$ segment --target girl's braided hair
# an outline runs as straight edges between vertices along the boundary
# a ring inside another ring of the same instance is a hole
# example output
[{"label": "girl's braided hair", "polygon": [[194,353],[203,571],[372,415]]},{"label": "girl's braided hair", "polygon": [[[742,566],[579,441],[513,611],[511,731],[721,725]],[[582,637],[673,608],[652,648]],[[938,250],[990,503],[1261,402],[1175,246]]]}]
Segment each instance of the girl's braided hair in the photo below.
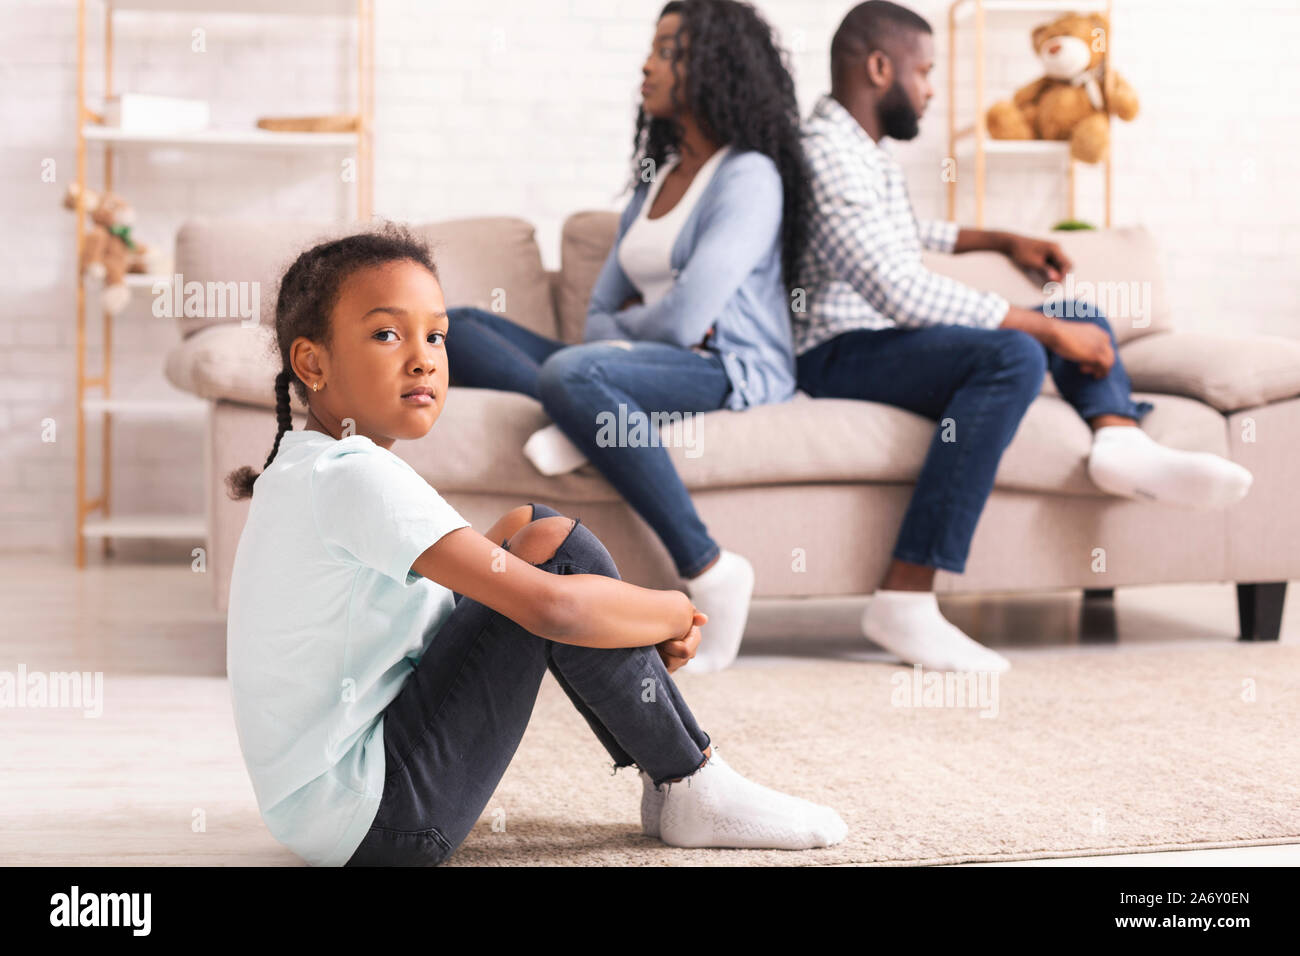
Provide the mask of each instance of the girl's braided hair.
[{"label": "girl's braided hair", "polygon": [[[269,467],[278,452],[282,436],[292,428],[289,388],[291,384],[303,405],[308,401],[307,387],[291,369],[290,347],[298,337],[305,337],[329,350],[332,346],[331,314],[345,280],[360,269],[406,260],[424,267],[437,279],[437,271],[428,245],[404,226],[390,221],[375,229],[320,243],[300,254],[284,274],[280,282],[276,303],[275,328],[282,369],[275,378],[277,433],[263,470]],[[246,464],[230,472],[226,479],[229,495],[234,500],[251,497],[259,473]]]}]

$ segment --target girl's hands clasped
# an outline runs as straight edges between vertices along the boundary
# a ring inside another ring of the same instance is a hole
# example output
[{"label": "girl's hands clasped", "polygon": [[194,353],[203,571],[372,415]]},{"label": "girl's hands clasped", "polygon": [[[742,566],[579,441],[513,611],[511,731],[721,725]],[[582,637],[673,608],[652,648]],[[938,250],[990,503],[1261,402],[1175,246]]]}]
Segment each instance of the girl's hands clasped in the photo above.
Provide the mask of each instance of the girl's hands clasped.
[{"label": "girl's hands clasped", "polygon": [[701,638],[700,626],[708,621],[707,615],[697,609],[693,609],[693,624],[684,636],[661,642],[656,647],[667,670],[671,674],[691,660],[697,651]]}]

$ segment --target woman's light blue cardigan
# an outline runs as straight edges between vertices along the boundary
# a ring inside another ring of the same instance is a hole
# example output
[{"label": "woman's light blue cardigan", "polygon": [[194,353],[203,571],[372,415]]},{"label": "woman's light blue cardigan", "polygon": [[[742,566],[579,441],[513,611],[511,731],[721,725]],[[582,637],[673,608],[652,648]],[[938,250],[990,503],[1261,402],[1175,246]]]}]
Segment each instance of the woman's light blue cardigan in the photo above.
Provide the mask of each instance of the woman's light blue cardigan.
[{"label": "woman's light blue cardigan", "polygon": [[791,399],[796,383],[789,304],[781,273],[783,184],[774,161],[758,151],[740,151],[725,156],[676,237],[669,257],[675,280],[670,291],[657,302],[618,311],[621,303],[638,292],[618,262],[618,247],[645,200],[650,183],[639,184],[620,218],[617,238],[592,290],[583,341],[614,339],[663,342],[686,348],[699,344],[711,326],[717,325],[708,347],[720,354],[732,388],[725,406],[734,409]]}]

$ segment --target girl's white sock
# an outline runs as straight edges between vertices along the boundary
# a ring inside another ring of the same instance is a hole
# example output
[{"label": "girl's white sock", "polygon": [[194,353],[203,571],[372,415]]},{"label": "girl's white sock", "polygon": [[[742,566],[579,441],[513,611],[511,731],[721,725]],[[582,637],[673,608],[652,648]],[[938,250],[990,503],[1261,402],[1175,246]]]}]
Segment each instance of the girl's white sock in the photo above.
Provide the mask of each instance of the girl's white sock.
[{"label": "girl's white sock", "polygon": [[643,787],[641,806],[641,820],[643,832],[646,836],[658,838],[660,834],[660,817],[667,787],[662,790],[656,790],[651,777],[643,771],[638,771]]},{"label": "girl's white sock", "polygon": [[734,662],[742,641],[754,585],[754,570],[749,561],[740,555],[723,549],[716,563],[697,577],[685,580],[686,590],[694,605],[708,616],[708,620],[701,628],[701,642],[695,656],[680,669],[694,673],[714,672],[726,668]]},{"label": "girl's white sock", "polygon": [[1006,658],[975,641],[943,617],[933,591],[901,591],[877,589],[860,619],[864,636],[909,663],[935,670],[958,671],[1005,671],[1011,667]]},{"label": "girl's white sock", "polygon": [[703,768],[680,781],[667,785],[660,818],[660,837],[666,844],[679,847],[700,847],[802,849],[827,846],[840,842],[847,833],[847,826],[833,809],[764,787],[743,777],[722,760],[715,746]]},{"label": "girl's white sock", "polygon": [[573,444],[555,424],[551,424],[533,433],[526,442],[523,450],[524,454],[540,473],[550,476],[568,473],[580,467],[588,461],[585,454]]},{"label": "girl's white sock", "polygon": [[1156,442],[1138,426],[1103,426],[1094,432],[1087,470],[1094,484],[1110,494],[1197,508],[1224,508],[1236,503],[1245,495],[1253,481],[1252,473],[1240,465],[1208,452],[1191,452],[1169,448]]}]

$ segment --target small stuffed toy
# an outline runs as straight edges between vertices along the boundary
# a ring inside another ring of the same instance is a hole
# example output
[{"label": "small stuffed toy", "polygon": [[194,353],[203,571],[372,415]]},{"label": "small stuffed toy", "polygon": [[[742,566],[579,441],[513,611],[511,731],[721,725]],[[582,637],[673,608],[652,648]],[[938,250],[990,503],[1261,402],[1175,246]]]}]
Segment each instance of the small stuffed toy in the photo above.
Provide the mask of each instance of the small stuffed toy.
[{"label": "small stuffed toy", "polygon": [[996,102],[987,112],[986,123],[991,138],[1007,140],[1021,139],[1068,140],[1072,158],[1094,164],[1105,158],[1109,147],[1108,111],[1129,122],[1138,114],[1138,101],[1134,90],[1117,73],[1112,76],[1113,88],[1109,104],[1105,99],[1105,72],[1109,65],[1106,50],[1109,24],[1102,14],[1083,16],[1071,13],[1033,30],[1032,46],[1043,64],[1045,76],[1021,88],[1011,101]]},{"label": "small stuffed toy", "polygon": [[[111,314],[117,314],[127,305],[130,294],[124,280],[127,273],[147,273],[157,257],[155,251],[131,238],[131,226],[134,221],[134,211],[124,200],[112,193],[100,195],[86,188],[85,193],[85,208],[90,218],[89,228],[83,240],[81,271],[104,281],[100,304]],[[63,202],[66,208],[76,210],[79,188],[77,184],[71,184]]]}]

